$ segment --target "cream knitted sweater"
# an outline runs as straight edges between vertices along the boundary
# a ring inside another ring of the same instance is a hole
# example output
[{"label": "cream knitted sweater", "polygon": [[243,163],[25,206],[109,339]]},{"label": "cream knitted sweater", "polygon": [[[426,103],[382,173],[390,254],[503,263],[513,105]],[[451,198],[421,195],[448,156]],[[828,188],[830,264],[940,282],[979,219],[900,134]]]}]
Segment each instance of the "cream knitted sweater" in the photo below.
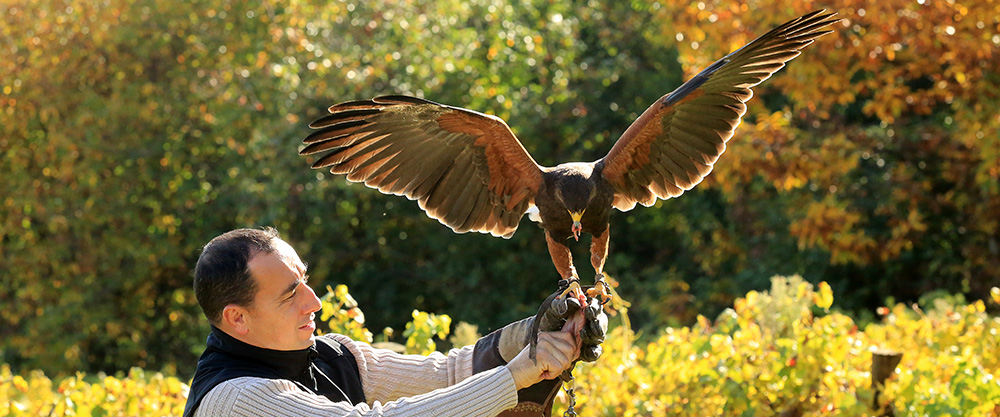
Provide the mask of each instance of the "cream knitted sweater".
[{"label": "cream knitted sweater", "polygon": [[368,344],[354,341],[344,335],[329,335],[348,349],[357,360],[367,404],[352,405],[347,402],[333,402],[325,397],[300,390],[292,381],[247,377],[235,378],[218,385],[207,393],[195,414],[196,417],[222,416],[440,416],[493,416],[517,404],[517,395],[513,378],[507,368],[503,366],[472,375],[472,346],[452,350],[446,355],[436,352],[428,356],[398,354],[388,350],[374,348]]}]

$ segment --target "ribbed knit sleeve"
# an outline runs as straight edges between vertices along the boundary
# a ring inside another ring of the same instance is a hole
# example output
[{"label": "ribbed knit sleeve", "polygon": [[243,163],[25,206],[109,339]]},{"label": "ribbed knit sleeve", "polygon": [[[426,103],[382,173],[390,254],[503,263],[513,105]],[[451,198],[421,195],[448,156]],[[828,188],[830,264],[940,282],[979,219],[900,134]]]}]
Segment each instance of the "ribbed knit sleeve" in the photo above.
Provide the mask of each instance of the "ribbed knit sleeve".
[{"label": "ribbed knit sleeve", "polygon": [[403,397],[425,393],[431,390],[450,386],[472,375],[473,371],[473,346],[450,350],[447,356],[435,351],[429,355],[403,355],[388,350],[375,348],[366,343],[358,342],[340,334],[332,334],[328,336],[350,350],[357,360],[365,396],[370,400],[389,401]]}]

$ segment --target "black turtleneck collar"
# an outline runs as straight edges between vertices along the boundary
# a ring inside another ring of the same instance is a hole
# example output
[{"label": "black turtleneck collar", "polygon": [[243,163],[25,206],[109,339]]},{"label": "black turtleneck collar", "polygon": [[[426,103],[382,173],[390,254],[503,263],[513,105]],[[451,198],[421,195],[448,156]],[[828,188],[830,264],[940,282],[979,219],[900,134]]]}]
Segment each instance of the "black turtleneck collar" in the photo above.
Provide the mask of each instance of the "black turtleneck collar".
[{"label": "black turtleneck collar", "polygon": [[295,380],[308,368],[312,360],[316,355],[316,342],[308,348],[299,350],[283,351],[258,347],[239,340],[218,328],[212,324],[210,334],[208,338],[206,352],[217,350],[251,364],[257,365],[272,370],[279,378]]}]

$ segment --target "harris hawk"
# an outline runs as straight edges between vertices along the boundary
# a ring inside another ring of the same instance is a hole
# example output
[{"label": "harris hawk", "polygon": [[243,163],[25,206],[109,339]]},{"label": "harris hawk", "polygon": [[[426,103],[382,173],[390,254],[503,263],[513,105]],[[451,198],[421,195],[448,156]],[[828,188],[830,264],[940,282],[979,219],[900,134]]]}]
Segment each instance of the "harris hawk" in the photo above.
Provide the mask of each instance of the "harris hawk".
[{"label": "harris hawk", "polygon": [[605,157],[593,162],[571,162],[548,168],[537,164],[502,118],[414,97],[395,95],[331,105],[329,114],[309,124],[316,130],[305,139],[300,155],[323,153],[311,164],[383,192],[415,199],[426,214],[459,233],[474,231],[509,238],[516,230],[522,217],[529,212],[542,223],[550,256],[561,278],[580,288],[567,238],[578,240],[582,232],[592,234],[590,253],[598,284],[590,295],[608,297],[602,271],[608,253],[609,219],[612,208],[627,212],[638,204],[651,207],[657,200],[676,197],[700,183],[712,170],[741,121],[754,86],[769,78],[815,39],[832,31],[822,30],[838,20],[821,9],[781,25],[717,61],[650,106],[625,131]]}]

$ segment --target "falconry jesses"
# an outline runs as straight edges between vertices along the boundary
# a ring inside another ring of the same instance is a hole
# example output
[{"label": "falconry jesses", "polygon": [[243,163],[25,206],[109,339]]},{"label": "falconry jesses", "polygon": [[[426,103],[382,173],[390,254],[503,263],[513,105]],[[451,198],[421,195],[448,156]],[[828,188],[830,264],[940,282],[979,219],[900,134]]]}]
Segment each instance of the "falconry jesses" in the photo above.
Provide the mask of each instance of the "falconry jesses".
[{"label": "falconry jesses", "polygon": [[333,105],[328,114],[309,125],[318,130],[307,137],[301,155],[324,153],[311,166],[325,169],[376,189],[415,200],[426,213],[459,233],[475,231],[508,238],[514,233],[523,215],[536,207],[552,259],[561,278],[574,282],[578,279],[566,241],[570,237],[578,240],[583,231],[592,235],[591,260],[599,283],[603,283],[603,268],[608,249],[610,209],[628,211],[638,203],[649,207],[657,200],[680,196],[708,176],[740,122],[752,93],[750,89],[771,76],[817,38],[831,31],[821,30],[838,20],[820,10],[787,22],[719,60],[670,93],[657,100],[633,122],[604,157],[596,161],[566,163],[546,168],[536,163],[501,118],[408,96],[388,96]]}]

